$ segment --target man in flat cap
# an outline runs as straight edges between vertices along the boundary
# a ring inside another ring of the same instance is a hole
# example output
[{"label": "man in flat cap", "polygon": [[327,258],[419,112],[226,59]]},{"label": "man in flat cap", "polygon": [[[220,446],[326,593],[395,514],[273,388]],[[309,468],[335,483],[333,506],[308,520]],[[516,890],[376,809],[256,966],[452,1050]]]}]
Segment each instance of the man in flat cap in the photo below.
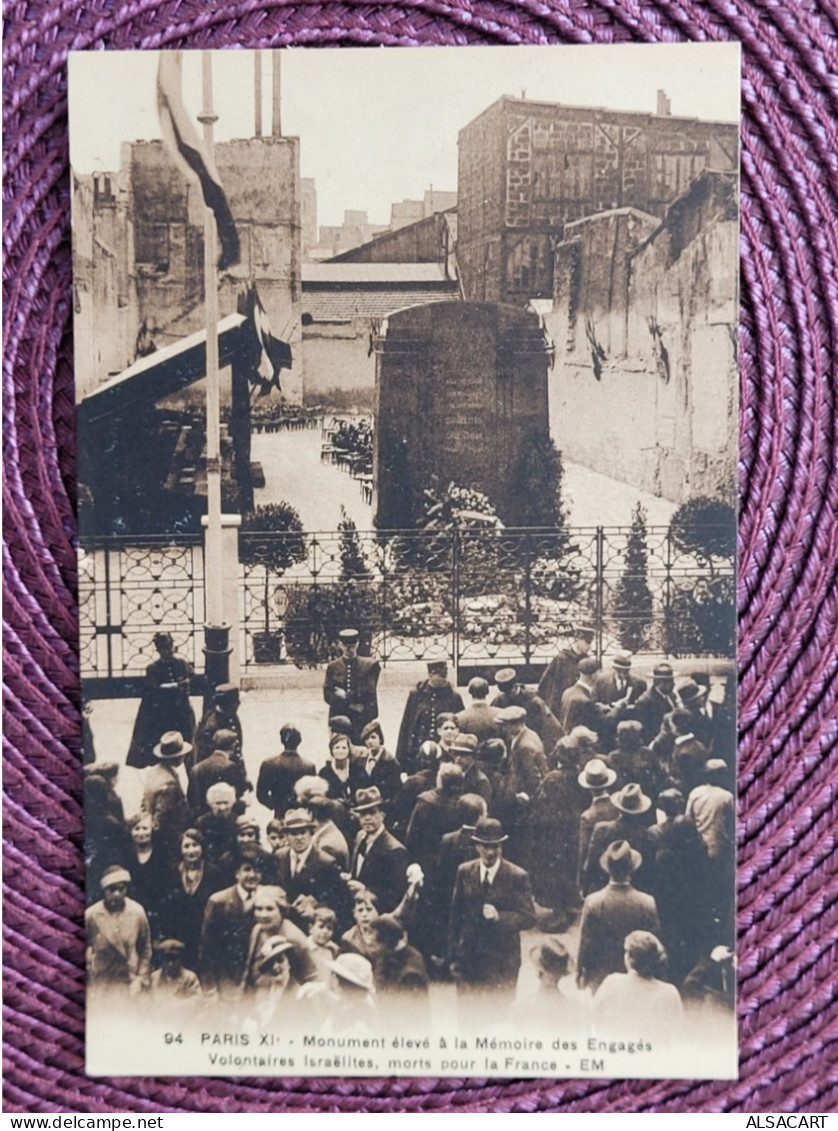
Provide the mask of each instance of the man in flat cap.
[{"label": "man in flat cap", "polygon": [[479,859],[463,863],[458,869],[451,909],[448,950],[449,962],[461,994],[488,993],[492,1009],[500,1010],[510,1005],[514,999],[521,961],[520,933],[535,926],[535,911],[527,872],[503,859],[503,846],[507,839],[499,820],[482,816],[477,822],[472,838]]},{"label": "man in flat cap", "polygon": [[595,635],[593,625],[579,624],[574,627],[572,641],[558,652],[546,669],[538,686],[538,694],[551,710],[556,718],[561,719],[561,702],[563,693],[575,683],[578,677],[578,662],[589,654]]},{"label": "man in flat cap", "polygon": [[132,877],[126,868],[116,865],[106,868],[100,879],[103,899],[89,907],[85,914],[88,982],[91,988],[128,991],[133,997],[148,986],[152,953],[151,935],[146,913],[141,905],[127,897]]},{"label": "man in flat cap", "polygon": [[537,693],[527,688],[518,678],[517,671],[513,668],[505,668],[498,671],[495,676],[498,693],[492,701],[492,708],[501,709],[511,706],[523,706],[527,713],[527,726],[539,736],[546,752],[552,751],[556,744],[565,732],[558,720],[550,709]]},{"label": "man in flat cap", "polygon": [[345,628],[339,632],[340,658],[329,663],[326,669],[323,693],[325,702],[329,705],[329,718],[336,715],[349,717],[352,725],[351,740],[360,745],[363,727],[378,716],[377,686],[380,673],[380,665],[378,661],[358,655],[359,633],[355,628]]},{"label": "man in flat cap", "polygon": [[201,996],[202,992],[200,980],[195,972],[184,967],[183,960],[185,945],[181,940],[171,938],[162,940],[154,945],[154,955],[158,967],[151,973],[150,988],[153,999],[162,1004],[167,1004]]},{"label": "man in flat cap", "polygon": [[241,752],[243,748],[243,734],[238,712],[240,704],[240,694],[236,685],[231,683],[217,685],[213,692],[211,704],[204,714],[195,732],[194,750],[187,762],[187,768],[191,769],[194,764],[211,755],[217,747],[215,737],[218,731],[233,731],[238,739],[235,752],[230,752],[231,760],[235,761],[241,758]]},{"label": "man in flat cap", "polygon": [[425,742],[436,739],[439,716],[447,713],[458,714],[464,711],[463,700],[448,679],[448,666],[444,660],[429,662],[427,666],[428,675],[409,694],[402,720],[395,756],[405,772],[410,775],[417,771],[417,754],[420,746]]},{"label": "man in flat cap", "polygon": [[599,661],[592,657],[585,657],[578,663],[578,674],[576,682],[563,693],[561,703],[561,722],[567,735],[577,726],[585,727],[597,733],[600,720],[600,711],[594,697],[595,678],[600,669]]},{"label": "man in flat cap", "polygon": [[526,726],[526,710],[519,706],[500,709],[495,717],[507,746],[508,756],[507,784],[509,793],[524,801],[533,801],[548,770],[543,745],[537,734]]}]

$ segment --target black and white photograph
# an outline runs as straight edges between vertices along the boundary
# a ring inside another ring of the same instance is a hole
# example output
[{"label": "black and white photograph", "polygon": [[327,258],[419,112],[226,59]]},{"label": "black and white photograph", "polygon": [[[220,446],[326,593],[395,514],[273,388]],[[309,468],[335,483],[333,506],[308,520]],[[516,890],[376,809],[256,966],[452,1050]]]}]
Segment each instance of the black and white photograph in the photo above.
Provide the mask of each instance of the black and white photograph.
[{"label": "black and white photograph", "polygon": [[346,1076],[736,1078],[736,539],[738,434],[739,45],[708,44],[71,53],[69,59],[86,876],[87,1070],[92,1076]]}]

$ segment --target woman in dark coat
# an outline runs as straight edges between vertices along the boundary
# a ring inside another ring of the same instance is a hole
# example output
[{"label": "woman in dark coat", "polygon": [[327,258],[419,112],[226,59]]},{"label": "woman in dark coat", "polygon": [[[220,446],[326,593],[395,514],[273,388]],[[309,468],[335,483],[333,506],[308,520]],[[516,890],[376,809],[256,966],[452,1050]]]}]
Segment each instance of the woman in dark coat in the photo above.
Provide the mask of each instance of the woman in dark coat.
[{"label": "woman in dark coat", "polygon": [[165,732],[177,731],[189,742],[195,730],[195,717],[189,701],[190,683],[194,674],[192,667],[186,660],[175,654],[173,639],[169,633],[159,632],[154,635],[154,645],[160,657],[147,667],[145,684],[126,761],[127,765],[140,769],[155,764],[153,749]]},{"label": "woman in dark coat", "polygon": [[175,862],[168,858],[156,837],[152,819],[146,812],[141,811],[127,822],[131,840],[131,850],[127,866],[131,874],[131,897],[143,907],[146,913],[153,940],[161,938],[161,912]]},{"label": "woman in dark coat", "polygon": [[183,963],[187,969],[196,969],[198,958],[205,907],[210,895],[221,889],[223,885],[218,871],[204,858],[204,836],[198,829],[190,828],[183,833],[180,843],[181,857],[169,882],[161,908],[162,933],[165,937],[178,939],[185,944]]}]

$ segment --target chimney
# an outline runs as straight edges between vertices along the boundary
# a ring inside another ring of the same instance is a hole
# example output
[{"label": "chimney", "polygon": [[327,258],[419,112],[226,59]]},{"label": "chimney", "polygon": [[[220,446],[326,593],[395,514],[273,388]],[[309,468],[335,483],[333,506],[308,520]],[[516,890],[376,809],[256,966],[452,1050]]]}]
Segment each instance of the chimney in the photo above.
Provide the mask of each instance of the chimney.
[{"label": "chimney", "polygon": [[281,118],[281,74],[280,53],[278,49],[271,52],[273,67],[272,100],[272,136],[279,139],[282,135]]},{"label": "chimney", "polygon": [[664,90],[660,89],[657,92],[657,107],[656,112],[657,116],[667,117],[671,115],[671,103]]}]

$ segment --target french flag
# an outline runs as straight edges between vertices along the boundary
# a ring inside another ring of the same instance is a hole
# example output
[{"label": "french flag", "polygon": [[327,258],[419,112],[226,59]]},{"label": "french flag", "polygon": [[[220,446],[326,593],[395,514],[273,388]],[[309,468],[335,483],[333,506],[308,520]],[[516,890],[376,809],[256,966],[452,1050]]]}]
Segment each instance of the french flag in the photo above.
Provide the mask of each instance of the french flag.
[{"label": "french flag", "polygon": [[165,51],[160,54],[157,89],[159,117],[164,141],[176,162],[187,177],[198,179],[205,204],[213,211],[216,221],[220,250],[218,269],[224,270],[238,263],[240,258],[240,246],[238,232],[217,170],[187,113],[182,98],[182,57],[180,51]]}]

